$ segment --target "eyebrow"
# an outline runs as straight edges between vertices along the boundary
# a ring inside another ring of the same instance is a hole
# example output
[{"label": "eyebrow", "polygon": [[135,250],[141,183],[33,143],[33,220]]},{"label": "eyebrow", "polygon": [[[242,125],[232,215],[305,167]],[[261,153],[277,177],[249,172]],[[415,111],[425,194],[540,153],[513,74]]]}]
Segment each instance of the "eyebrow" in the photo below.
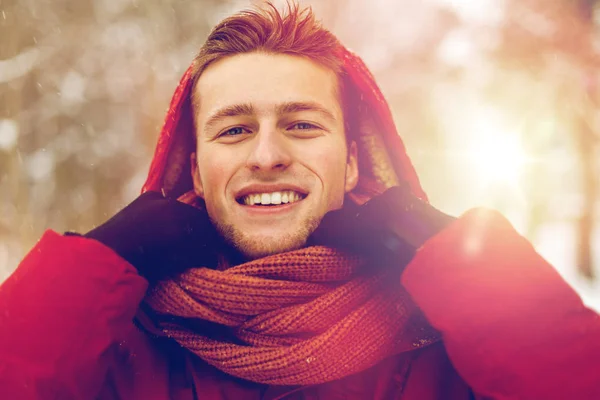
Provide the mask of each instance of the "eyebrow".
[{"label": "eyebrow", "polygon": [[299,112],[306,111],[311,111],[319,113],[326,118],[333,122],[336,120],[334,114],[330,111],[316,102],[287,102],[280,104],[277,108],[277,112],[279,115]]},{"label": "eyebrow", "polygon": [[[276,108],[277,115],[282,115],[306,111],[311,111],[319,113],[324,117],[333,122],[336,121],[334,114],[326,108],[315,102],[286,102],[279,104]],[[228,106],[221,108],[208,118],[205,124],[205,128],[209,129],[215,125],[221,120],[228,117],[255,115],[255,108],[250,103],[243,103]]]},{"label": "eyebrow", "polygon": [[254,107],[248,103],[242,104],[237,104],[229,106],[222,108],[217,111],[207,119],[207,121],[204,126],[208,129],[215,125],[221,120],[228,117],[233,117],[243,115],[253,115],[255,112]]}]

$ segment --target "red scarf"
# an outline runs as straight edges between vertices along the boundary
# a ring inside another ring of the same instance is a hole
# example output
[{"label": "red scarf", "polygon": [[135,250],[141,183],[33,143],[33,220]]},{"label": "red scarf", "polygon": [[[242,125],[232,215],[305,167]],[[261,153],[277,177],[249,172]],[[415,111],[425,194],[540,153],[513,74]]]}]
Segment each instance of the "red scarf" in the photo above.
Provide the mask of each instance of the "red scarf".
[{"label": "red scarf", "polygon": [[[167,335],[211,365],[231,375],[256,382],[281,385],[307,385],[328,382],[365,370],[388,357],[428,345],[438,339],[436,332],[427,324],[400,284],[400,268],[374,268],[369,275],[360,259],[347,256],[333,249],[318,246],[266,257],[222,271],[205,268],[195,268],[172,280],[159,283],[147,296],[146,303],[159,315],[185,317],[174,324],[171,318],[159,318],[155,323]],[[236,340],[232,341],[209,337],[185,322],[200,319],[227,326]]]}]

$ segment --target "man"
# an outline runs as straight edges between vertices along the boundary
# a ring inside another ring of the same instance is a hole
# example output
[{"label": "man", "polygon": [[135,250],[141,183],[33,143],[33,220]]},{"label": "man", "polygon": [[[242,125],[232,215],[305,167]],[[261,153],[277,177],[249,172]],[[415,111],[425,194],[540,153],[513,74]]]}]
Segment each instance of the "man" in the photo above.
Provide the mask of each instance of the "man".
[{"label": "man", "polygon": [[106,223],[84,235],[46,233],[0,290],[0,391],[6,398],[196,399],[593,399],[600,398],[600,317],[583,306],[578,296],[498,213],[474,209],[455,221],[429,206],[393,124],[388,106],[364,64],[314,21],[311,11],[290,7],[284,16],[271,7],[230,17],[216,26],[175,92],[142,195]]}]

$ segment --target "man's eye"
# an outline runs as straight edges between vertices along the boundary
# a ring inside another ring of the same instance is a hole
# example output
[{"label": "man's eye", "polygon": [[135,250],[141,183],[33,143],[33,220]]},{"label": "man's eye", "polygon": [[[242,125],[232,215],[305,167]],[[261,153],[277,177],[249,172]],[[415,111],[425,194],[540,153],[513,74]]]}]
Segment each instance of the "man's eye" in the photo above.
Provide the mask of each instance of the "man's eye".
[{"label": "man's eye", "polygon": [[240,127],[233,127],[235,128],[231,128],[223,132],[219,135],[220,137],[229,136],[235,136],[243,134],[246,130],[244,128]]},{"label": "man's eye", "polygon": [[298,122],[300,123],[296,123],[290,127],[292,128],[290,129],[308,130],[313,129],[319,129],[314,125],[309,123],[303,122]]}]

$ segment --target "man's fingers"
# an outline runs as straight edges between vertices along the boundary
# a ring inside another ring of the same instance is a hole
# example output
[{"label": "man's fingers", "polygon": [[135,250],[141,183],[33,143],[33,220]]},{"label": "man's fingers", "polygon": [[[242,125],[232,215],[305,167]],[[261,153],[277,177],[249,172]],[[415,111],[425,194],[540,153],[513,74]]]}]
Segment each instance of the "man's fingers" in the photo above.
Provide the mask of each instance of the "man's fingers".
[{"label": "man's fingers", "polygon": [[182,203],[194,206],[196,204],[198,195],[193,191],[195,190],[190,190],[177,198],[177,201],[182,202]]}]

